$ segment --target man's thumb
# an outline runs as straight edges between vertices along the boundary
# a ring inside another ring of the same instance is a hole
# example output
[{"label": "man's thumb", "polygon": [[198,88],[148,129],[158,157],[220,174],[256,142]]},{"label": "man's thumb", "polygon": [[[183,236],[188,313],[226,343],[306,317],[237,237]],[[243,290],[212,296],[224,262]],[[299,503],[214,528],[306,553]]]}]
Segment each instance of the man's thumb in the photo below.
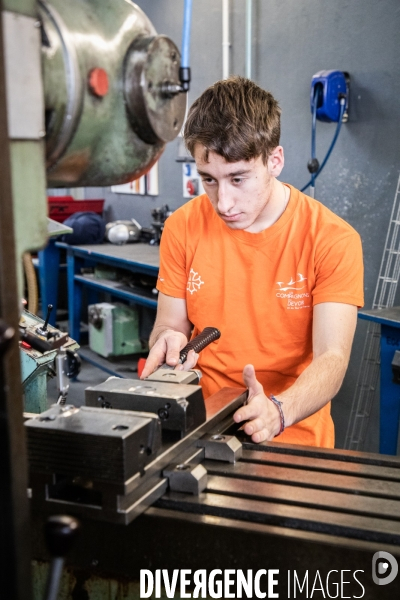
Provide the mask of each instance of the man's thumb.
[{"label": "man's thumb", "polygon": [[263,391],[262,385],[258,381],[256,377],[254,366],[249,364],[244,367],[243,374],[243,380],[245,385],[249,390],[249,398]]}]

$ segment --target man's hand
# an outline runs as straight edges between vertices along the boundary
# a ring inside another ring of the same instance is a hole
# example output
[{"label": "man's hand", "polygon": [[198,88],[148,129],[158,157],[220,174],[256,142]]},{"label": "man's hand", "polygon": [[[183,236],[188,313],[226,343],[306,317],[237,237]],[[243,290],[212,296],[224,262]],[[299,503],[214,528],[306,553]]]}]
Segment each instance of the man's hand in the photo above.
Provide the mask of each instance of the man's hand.
[{"label": "man's hand", "polygon": [[161,291],[158,296],[158,303],[156,321],[152,332],[150,336],[149,345],[151,349],[141,376],[141,380],[145,378],[155,371],[159,366],[165,363],[180,370],[188,370],[194,367],[197,361],[198,356],[193,352],[188,354],[187,361],[182,365],[178,364],[180,350],[187,345],[192,326],[188,319],[187,314],[186,300],[165,295]]},{"label": "man's hand", "polygon": [[188,354],[187,360],[182,364],[179,363],[179,356],[180,350],[186,346],[188,342],[187,337],[182,333],[171,329],[167,329],[161,333],[157,340],[152,347],[141,375],[141,379],[145,378],[155,371],[161,365],[165,363],[179,370],[188,370],[194,368],[198,359],[198,355],[192,349]]},{"label": "man's hand", "polygon": [[[340,388],[348,364],[357,318],[357,306],[339,303],[327,302],[315,305],[313,313],[313,359],[306,369],[301,373],[292,386],[279,394],[278,399],[282,401],[286,428],[310,416],[320,409],[336,395]],[[249,390],[248,404],[237,411],[234,416],[235,422],[248,421],[243,430],[257,443],[272,439],[280,432],[280,417],[278,409],[266,396],[261,385],[257,380],[253,365],[247,365],[243,372],[243,379]]]},{"label": "man's hand", "polygon": [[245,433],[250,436],[253,442],[258,443],[271,440],[279,433],[281,424],[279,412],[277,408],[269,398],[264,394],[262,385],[257,381],[254,366],[250,364],[245,366],[243,373],[243,380],[249,392],[247,404],[236,411],[233,417],[235,422],[247,421],[244,427]]}]

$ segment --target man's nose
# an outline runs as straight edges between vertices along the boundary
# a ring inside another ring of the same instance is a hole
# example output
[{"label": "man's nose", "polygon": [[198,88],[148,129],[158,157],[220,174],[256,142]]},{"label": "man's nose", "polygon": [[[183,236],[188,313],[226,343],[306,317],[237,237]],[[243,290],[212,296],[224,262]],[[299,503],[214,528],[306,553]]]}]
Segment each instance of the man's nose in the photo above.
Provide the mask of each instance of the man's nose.
[{"label": "man's nose", "polygon": [[218,188],[218,201],[217,203],[218,211],[223,214],[228,214],[231,209],[232,209],[234,205],[234,201],[233,197],[231,193],[224,184],[220,184]]}]

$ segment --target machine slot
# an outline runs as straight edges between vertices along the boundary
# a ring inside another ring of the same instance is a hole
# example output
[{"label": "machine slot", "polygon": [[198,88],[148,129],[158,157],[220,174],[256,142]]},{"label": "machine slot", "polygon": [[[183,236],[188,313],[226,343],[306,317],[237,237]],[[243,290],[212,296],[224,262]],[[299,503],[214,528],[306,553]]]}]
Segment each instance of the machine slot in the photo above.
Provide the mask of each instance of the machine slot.
[{"label": "machine slot", "polygon": [[246,499],[210,493],[205,493],[197,497],[171,492],[161,498],[155,506],[159,508],[172,509],[197,514],[249,521],[311,532],[326,533],[335,536],[343,536],[388,544],[400,544],[400,523],[387,520],[356,515],[348,515],[334,511],[288,505],[277,503]]},{"label": "machine slot", "polygon": [[356,506],[352,497],[345,493],[320,490],[316,493],[310,494],[310,489],[287,486],[283,484],[269,483],[254,481],[244,487],[239,480],[227,477],[210,476],[208,481],[207,492],[229,496],[233,496],[253,500],[260,500],[268,502],[277,502],[287,505],[294,505],[314,509],[327,509],[331,511],[400,521],[400,515],[397,501],[370,497],[362,497]]},{"label": "machine slot", "polygon": [[326,474],[322,479],[319,473],[306,471],[302,469],[290,469],[289,474],[286,467],[275,467],[271,465],[264,465],[240,462],[234,465],[215,463],[211,461],[204,461],[204,465],[210,475],[228,476],[248,480],[275,483],[281,483],[288,486],[301,486],[318,490],[326,490],[339,491],[347,494],[369,496],[380,498],[395,499],[400,499],[400,483],[375,480],[344,475],[338,475]]},{"label": "machine slot", "polygon": [[348,474],[357,477],[367,477],[371,479],[375,479],[393,481],[399,481],[400,477],[400,473],[399,469],[370,465],[361,465],[358,463],[348,463],[344,462],[318,458],[311,456],[289,456],[275,453],[251,452],[245,450],[242,458],[242,462],[250,462],[255,464],[281,466],[288,468],[296,468],[311,471],[317,471],[321,473],[343,474]]}]

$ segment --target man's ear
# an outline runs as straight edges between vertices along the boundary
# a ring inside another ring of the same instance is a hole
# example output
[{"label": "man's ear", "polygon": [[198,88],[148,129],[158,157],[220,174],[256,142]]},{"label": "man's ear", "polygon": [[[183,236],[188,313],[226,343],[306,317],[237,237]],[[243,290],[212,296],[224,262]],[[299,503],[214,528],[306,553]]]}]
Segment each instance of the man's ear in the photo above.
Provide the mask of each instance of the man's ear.
[{"label": "man's ear", "polygon": [[277,146],[271,153],[268,158],[268,166],[269,174],[274,177],[278,177],[280,174],[284,166],[284,151],[282,146]]}]

